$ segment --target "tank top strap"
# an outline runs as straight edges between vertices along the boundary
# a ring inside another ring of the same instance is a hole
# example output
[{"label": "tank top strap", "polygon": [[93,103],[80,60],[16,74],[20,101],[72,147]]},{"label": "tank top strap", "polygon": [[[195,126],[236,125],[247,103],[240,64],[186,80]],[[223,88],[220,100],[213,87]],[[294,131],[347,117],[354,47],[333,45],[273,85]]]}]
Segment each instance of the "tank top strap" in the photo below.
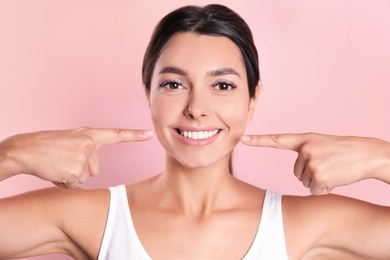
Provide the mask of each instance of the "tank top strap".
[{"label": "tank top strap", "polygon": [[98,258],[100,260],[107,260],[116,259],[114,260],[128,259],[151,260],[151,259],[144,249],[136,233],[131,217],[127,196],[126,187],[123,185],[115,187],[110,187],[110,206],[103,239]]},{"label": "tank top strap", "polygon": [[265,259],[274,260],[286,260],[288,259],[285,241],[283,220],[282,211],[282,195],[270,190],[266,190],[265,198],[264,198],[262,214],[256,236],[251,247],[243,260]]}]

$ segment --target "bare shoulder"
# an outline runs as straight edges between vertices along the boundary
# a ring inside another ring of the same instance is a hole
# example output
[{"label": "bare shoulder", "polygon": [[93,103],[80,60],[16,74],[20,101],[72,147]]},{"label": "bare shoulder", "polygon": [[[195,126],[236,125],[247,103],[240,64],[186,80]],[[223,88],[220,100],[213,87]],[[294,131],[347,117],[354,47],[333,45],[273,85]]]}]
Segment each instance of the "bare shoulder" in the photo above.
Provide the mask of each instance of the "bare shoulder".
[{"label": "bare shoulder", "polygon": [[92,190],[76,188],[78,189],[67,189],[55,187],[32,191],[7,198],[2,198],[2,204],[6,204],[11,205],[16,208],[18,208],[35,211],[35,207],[44,208],[50,211],[52,216],[61,219],[61,217],[57,217],[57,214],[60,215],[64,212],[70,213],[75,212],[83,212],[87,213],[92,212],[107,211],[109,203],[109,189],[90,189]]},{"label": "bare shoulder", "polygon": [[[47,254],[54,251],[61,252],[75,256],[79,259],[90,258],[96,258],[99,250],[104,230],[108,212],[109,202],[109,190],[92,190],[74,189],[70,190],[59,188],[46,188],[48,189],[37,190],[6,198],[0,199],[0,208],[1,230],[7,229],[18,242],[14,245],[14,252],[25,251],[27,255]],[[5,236],[0,238],[5,241],[9,241],[9,237]],[[10,242],[7,247],[10,248]]]},{"label": "bare shoulder", "polygon": [[[345,257],[354,257],[353,259],[362,259],[373,256],[365,253],[373,249],[368,241],[368,237],[379,239],[384,228],[390,231],[390,211],[388,207],[379,206],[356,199],[343,196],[330,194],[322,196],[308,196],[304,197],[294,196],[283,196],[283,216],[287,248],[291,259],[311,259],[316,256],[321,255],[325,255]],[[380,225],[373,224],[373,219],[379,221]],[[381,248],[376,248],[380,253]],[[367,247],[365,250],[363,245]]]},{"label": "bare shoulder", "polygon": [[[327,194],[329,195],[316,196],[312,195],[308,196],[283,196],[283,213],[286,225],[293,222],[294,226],[297,222],[310,220],[314,222],[332,222],[345,216],[351,214],[351,211],[358,212],[365,212],[365,214],[379,214],[382,212],[386,212],[390,209],[387,207],[377,205],[353,198],[342,196],[343,195]],[[306,220],[301,219],[304,215]],[[309,223],[305,223],[306,226]]]},{"label": "bare shoulder", "polygon": [[91,189],[93,190],[81,189],[68,190],[60,189],[56,189],[50,192],[52,192],[54,196],[58,196],[55,203],[60,203],[65,208],[62,210],[63,217],[60,217],[61,221],[60,226],[69,237],[84,251],[92,258],[97,259],[103,237],[108,215],[110,200],[110,193],[108,189]]}]

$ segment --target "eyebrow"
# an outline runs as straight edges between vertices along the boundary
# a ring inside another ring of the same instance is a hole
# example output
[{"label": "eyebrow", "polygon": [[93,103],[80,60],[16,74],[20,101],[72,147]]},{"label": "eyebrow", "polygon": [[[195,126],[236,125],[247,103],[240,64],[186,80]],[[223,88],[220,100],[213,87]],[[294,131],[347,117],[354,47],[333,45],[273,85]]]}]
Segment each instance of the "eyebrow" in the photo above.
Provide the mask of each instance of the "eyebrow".
[{"label": "eyebrow", "polygon": [[163,74],[167,73],[172,74],[176,74],[184,76],[187,76],[187,72],[186,72],[183,70],[176,67],[164,67],[159,73],[159,74]]},{"label": "eyebrow", "polygon": [[214,77],[226,75],[235,75],[241,78],[240,74],[235,70],[231,68],[223,68],[219,69],[211,71],[208,72],[207,75]]},{"label": "eyebrow", "polygon": [[[240,74],[235,70],[231,68],[222,68],[218,69],[207,72],[207,75],[213,77],[221,76],[226,75],[235,75],[241,78]],[[187,72],[179,68],[175,67],[164,67],[159,73],[159,74],[163,74],[167,73],[176,74],[183,76],[187,76],[188,74]]]}]

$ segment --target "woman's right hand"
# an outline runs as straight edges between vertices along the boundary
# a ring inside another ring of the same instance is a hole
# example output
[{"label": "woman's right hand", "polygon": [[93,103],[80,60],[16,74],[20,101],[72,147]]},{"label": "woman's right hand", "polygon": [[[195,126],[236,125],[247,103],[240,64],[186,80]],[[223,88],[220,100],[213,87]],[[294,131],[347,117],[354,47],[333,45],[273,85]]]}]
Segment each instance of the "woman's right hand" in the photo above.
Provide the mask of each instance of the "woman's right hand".
[{"label": "woman's right hand", "polygon": [[86,181],[88,177],[96,175],[100,170],[99,157],[97,153],[97,149],[104,145],[133,141],[142,141],[150,139],[153,135],[153,131],[118,129],[98,129],[85,127],[71,130],[45,131],[15,135],[6,139],[0,143],[0,180],[10,177],[17,174],[30,174],[51,182],[61,187],[72,188],[76,187],[78,183],[82,183]]}]

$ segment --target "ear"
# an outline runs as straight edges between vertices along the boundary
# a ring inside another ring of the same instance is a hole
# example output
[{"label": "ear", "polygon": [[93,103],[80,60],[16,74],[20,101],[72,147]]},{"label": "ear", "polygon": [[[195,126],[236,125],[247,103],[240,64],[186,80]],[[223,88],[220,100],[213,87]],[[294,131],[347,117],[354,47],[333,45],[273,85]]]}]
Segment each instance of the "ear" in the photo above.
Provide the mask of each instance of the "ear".
[{"label": "ear", "polygon": [[255,95],[255,96],[250,99],[249,105],[247,118],[247,122],[250,122],[252,120],[254,113],[256,105],[256,103],[258,99],[260,92],[261,88],[260,83],[256,86]]}]

